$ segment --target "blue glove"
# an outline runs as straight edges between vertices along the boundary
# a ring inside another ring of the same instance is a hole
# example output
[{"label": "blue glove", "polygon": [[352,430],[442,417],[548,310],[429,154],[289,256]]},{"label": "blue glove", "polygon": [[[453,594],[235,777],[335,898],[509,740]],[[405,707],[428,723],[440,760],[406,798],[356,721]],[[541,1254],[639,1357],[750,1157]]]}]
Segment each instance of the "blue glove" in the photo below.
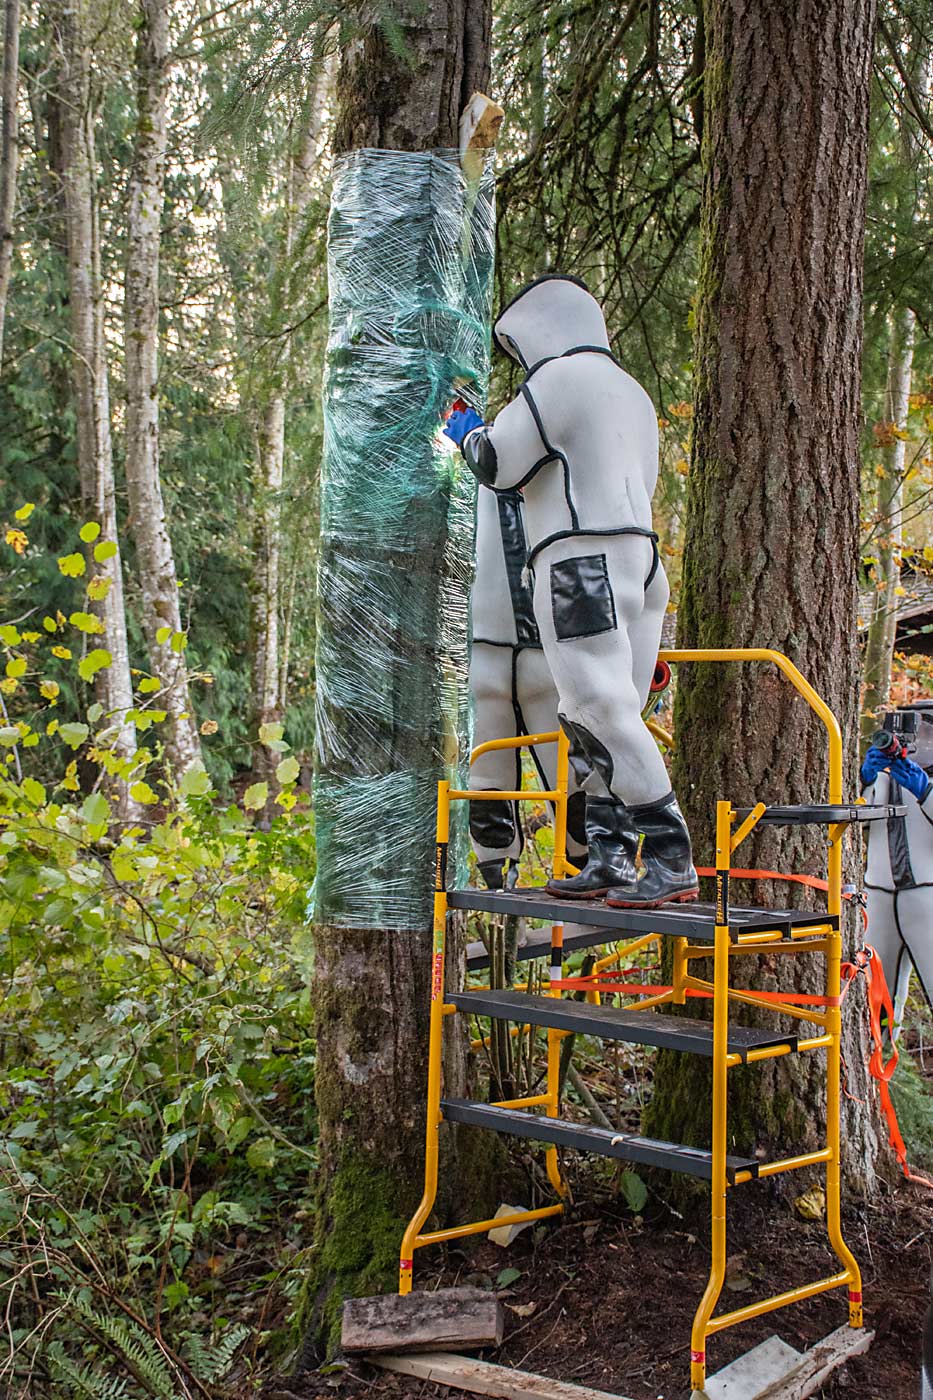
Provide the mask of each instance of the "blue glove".
[{"label": "blue glove", "polygon": [[872,746],[867,751],[861,767],[860,774],[863,785],[869,785],[873,783],[880,772],[888,767],[890,760],[878,747]]},{"label": "blue glove", "polygon": [[462,443],[467,435],[476,428],[484,426],[484,421],[472,407],[461,410],[456,410],[451,413],[445,424],[443,431],[458,447],[462,447]]},{"label": "blue glove", "polygon": [[922,802],[930,791],[931,783],[924,769],[910,758],[900,757],[893,762],[890,767],[891,776],[904,788]]}]

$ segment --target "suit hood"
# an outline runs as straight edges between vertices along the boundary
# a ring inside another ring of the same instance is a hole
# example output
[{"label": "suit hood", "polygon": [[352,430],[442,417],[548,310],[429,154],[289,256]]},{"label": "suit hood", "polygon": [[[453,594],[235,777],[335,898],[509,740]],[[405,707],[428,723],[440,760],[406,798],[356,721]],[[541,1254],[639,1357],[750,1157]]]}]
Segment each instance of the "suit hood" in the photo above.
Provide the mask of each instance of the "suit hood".
[{"label": "suit hood", "polygon": [[565,353],[570,350],[587,346],[609,349],[609,340],[601,307],[582,282],[575,278],[551,273],[535,280],[522,290],[500,314],[493,328],[493,336],[496,346],[527,370],[539,362]]}]

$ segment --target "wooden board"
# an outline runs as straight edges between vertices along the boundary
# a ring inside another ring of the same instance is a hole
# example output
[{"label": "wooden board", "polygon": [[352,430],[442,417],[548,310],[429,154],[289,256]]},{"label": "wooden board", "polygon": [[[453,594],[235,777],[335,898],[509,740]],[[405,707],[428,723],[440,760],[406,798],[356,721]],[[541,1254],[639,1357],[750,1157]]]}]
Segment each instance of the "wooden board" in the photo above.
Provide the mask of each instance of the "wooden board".
[{"label": "wooden board", "polygon": [[388,1355],[373,1357],[374,1363],[385,1369],[464,1391],[498,1397],[502,1400],[626,1400],[609,1393],[474,1359],[451,1354],[429,1354],[417,1356]]},{"label": "wooden board", "polygon": [[492,1293],[482,1289],[464,1287],[431,1292],[417,1291],[405,1296],[389,1295],[348,1300],[343,1307],[341,1350],[350,1353],[425,1351],[435,1352],[451,1345],[467,1350],[501,1346],[504,1324],[502,1305]]},{"label": "wooden board", "polygon": [[751,1350],[708,1379],[706,1389],[701,1392],[693,1391],[692,1400],[806,1400],[818,1391],[834,1371],[869,1348],[875,1334],[843,1325],[803,1353],[798,1352],[775,1336]]}]

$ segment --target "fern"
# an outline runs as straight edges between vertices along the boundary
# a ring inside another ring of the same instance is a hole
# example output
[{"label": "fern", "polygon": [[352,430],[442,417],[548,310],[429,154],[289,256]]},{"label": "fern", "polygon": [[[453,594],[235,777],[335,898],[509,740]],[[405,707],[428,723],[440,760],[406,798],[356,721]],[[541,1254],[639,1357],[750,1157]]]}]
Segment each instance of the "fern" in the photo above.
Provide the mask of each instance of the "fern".
[{"label": "fern", "polygon": [[112,1318],[91,1308],[85,1301],[75,1298],[74,1305],[79,1314],[96,1330],[109,1340],[123,1356],[137,1378],[147,1386],[150,1394],[158,1400],[172,1400],[176,1393],[175,1378],[162,1352],[152,1338],[132,1321]]},{"label": "fern", "polygon": [[215,1382],[223,1378],[230,1369],[237,1351],[243,1342],[250,1334],[251,1328],[243,1323],[236,1323],[229,1327],[219,1340],[211,1348],[196,1334],[186,1334],[186,1357],[192,1371],[199,1380],[206,1383]]},{"label": "fern", "polygon": [[52,1379],[69,1387],[69,1394],[77,1400],[126,1400],[126,1379],[103,1376],[90,1365],[78,1367],[68,1359],[59,1343],[48,1348],[47,1361]]}]

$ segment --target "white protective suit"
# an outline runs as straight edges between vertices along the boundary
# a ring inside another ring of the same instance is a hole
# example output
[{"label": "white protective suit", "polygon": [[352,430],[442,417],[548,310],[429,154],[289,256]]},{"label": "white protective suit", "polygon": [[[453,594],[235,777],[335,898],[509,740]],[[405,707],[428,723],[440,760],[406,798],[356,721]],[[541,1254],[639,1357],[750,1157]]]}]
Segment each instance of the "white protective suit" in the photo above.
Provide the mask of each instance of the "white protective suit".
[{"label": "white protective suit", "polygon": [[[534,616],[531,592],[523,578],[527,548],[520,492],[480,490],[477,503],[476,572],[471,596],[472,648],[470,684],[474,710],[474,746],[497,739],[558,729],[558,695],[544,656]],[[487,880],[506,859],[517,863],[523,845],[519,803],[474,802],[470,804],[470,828],[474,852]],[[470,786],[481,789],[521,788],[521,749],[503,749],[480,756],[471,768]],[[578,865],[586,849],[583,793],[577,789],[575,771],[570,769],[567,854]],[[552,790],[556,784],[557,745],[551,744],[530,749],[544,787]]]},{"label": "white protective suit", "polygon": [[[910,985],[911,969],[915,970],[927,1000],[933,1007],[933,787],[921,803],[884,770],[864,791],[867,802],[906,805],[906,815],[869,825],[866,879],[868,926],[867,941],[879,954],[894,1006],[893,1040],[899,1034]],[[916,751],[908,755],[933,778],[933,702],[905,707],[919,712]]]},{"label": "white protective suit", "polygon": [[534,613],[564,716],[595,768],[584,785],[596,795],[612,794],[630,806],[658,801],[670,791],[669,777],[656,745],[641,719],[656,661],[669,590],[652,528],[651,501],[658,473],[658,421],[649,395],[613,360],[601,308],[581,283],[565,277],[546,277],[531,285],[496,320],[496,343],[527,370],[521,390],[489,426],[467,435],[462,450],[480,479],[497,490],[522,488],[534,586]]}]

